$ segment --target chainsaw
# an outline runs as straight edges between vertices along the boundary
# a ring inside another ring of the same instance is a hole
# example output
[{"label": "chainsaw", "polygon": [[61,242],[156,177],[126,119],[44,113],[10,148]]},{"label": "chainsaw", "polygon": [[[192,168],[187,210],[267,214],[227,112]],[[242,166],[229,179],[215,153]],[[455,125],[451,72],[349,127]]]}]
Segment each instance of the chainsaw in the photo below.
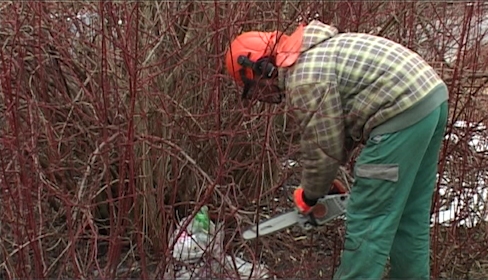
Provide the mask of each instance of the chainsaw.
[{"label": "chainsaw", "polygon": [[315,227],[324,225],[333,220],[345,214],[347,204],[349,197],[349,193],[340,191],[341,192],[329,192],[329,194],[318,200],[317,204],[313,207],[312,212],[306,215],[302,214],[296,209],[283,213],[252,226],[243,232],[242,236],[245,240],[249,240],[274,233],[296,225],[307,231]]}]

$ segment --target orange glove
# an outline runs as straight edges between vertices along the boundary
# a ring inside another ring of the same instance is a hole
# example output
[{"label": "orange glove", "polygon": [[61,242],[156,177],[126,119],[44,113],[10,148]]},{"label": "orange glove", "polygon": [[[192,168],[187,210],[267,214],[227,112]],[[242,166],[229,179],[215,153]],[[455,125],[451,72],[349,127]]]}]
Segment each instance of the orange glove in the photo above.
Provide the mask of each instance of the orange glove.
[{"label": "orange glove", "polygon": [[[311,213],[318,200],[318,199],[313,200],[306,197],[305,197],[303,188],[302,187],[298,187],[294,192],[294,201],[295,205],[299,211],[303,214],[307,214]],[[339,180],[335,179],[334,179],[332,183],[332,186],[329,192],[329,194],[343,194],[347,192],[345,187],[344,186]]]},{"label": "orange glove", "polygon": [[304,195],[304,191],[302,187],[298,187],[294,192],[294,201],[296,208],[297,206],[298,211],[305,215],[310,213],[317,202],[319,200],[311,200],[307,199]]}]

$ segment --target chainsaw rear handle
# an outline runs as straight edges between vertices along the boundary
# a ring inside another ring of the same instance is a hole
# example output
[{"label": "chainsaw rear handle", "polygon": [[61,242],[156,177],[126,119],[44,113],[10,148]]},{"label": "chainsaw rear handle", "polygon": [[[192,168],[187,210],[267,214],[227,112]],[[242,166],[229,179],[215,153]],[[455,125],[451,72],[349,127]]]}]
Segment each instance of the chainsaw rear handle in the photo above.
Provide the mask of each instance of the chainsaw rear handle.
[{"label": "chainsaw rear handle", "polygon": [[328,193],[328,195],[341,194],[345,194],[348,192],[347,189],[341,181],[337,179],[334,179],[332,183],[332,185]]}]

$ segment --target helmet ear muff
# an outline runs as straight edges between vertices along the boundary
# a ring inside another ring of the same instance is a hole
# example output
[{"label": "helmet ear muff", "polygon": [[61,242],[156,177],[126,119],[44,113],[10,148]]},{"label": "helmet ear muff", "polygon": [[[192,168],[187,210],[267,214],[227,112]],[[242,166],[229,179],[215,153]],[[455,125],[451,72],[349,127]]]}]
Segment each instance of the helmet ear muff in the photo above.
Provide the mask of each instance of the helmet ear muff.
[{"label": "helmet ear muff", "polygon": [[237,60],[238,64],[244,68],[248,68],[252,69],[254,74],[262,78],[269,79],[277,76],[277,68],[272,57],[269,56],[263,57],[254,62],[254,61],[250,60],[248,56],[240,55]]},{"label": "helmet ear muff", "polygon": [[244,83],[244,88],[242,98],[249,99],[249,93],[253,86],[255,86],[256,82],[254,79],[249,79],[246,75],[246,68],[252,69],[254,75],[260,78],[269,79],[276,77],[278,73],[273,57],[268,56],[260,58],[256,62],[252,61],[249,57],[250,55],[246,56],[242,55],[237,58],[237,63],[243,67],[239,70],[242,82]]},{"label": "helmet ear muff", "polygon": [[277,76],[277,68],[272,57],[263,57],[257,60],[255,64],[256,65],[258,69],[254,71],[256,71],[260,77],[267,79],[269,79],[273,78]]}]

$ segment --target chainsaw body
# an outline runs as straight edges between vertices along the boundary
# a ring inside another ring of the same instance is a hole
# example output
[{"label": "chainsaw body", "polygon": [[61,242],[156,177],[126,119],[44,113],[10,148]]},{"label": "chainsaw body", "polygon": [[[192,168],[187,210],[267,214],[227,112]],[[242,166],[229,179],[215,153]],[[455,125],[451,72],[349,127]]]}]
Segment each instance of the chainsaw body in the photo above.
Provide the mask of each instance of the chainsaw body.
[{"label": "chainsaw body", "polygon": [[348,193],[338,193],[336,194],[329,194],[319,200],[310,213],[306,215],[302,214],[296,209],[290,211],[276,216],[255,225],[243,232],[243,238],[247,240],[270,234],[297,225],[305,230],[309,230],[315,227],[324,225],[338,217],[345,214],[349,195]]}]

